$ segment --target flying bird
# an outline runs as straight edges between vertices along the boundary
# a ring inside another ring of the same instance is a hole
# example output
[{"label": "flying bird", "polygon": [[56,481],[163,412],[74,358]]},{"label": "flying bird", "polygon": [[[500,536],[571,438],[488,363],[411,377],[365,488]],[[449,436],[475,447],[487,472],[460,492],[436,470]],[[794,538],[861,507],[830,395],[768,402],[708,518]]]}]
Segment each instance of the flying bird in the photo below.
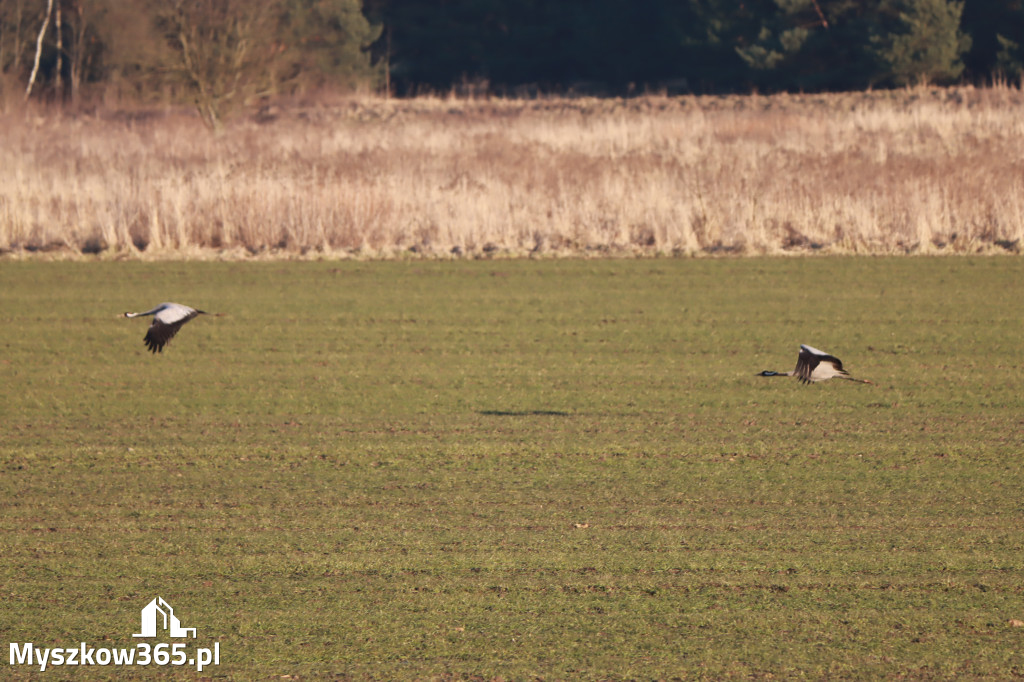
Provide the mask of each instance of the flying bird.
[{"label": "flying bird", "polygon": [[144,338],[144,342],[149,350],[154,353],[161,352],[165,346],[185,323],[201,314],[206,314],[205,311],[199,310],[177,303],[163,303],[149,311],[136,313],[128,312],[124,313],[124,318],[131,318],[147,316],[155,316]]},{"label": "flying bird", "polygon": [[763,371],[757,376],[797,376],[801,383],[813,383],[835,378],[845,379],[862,383],[874,383],[870,381],[851,377],[847,371],[843,369],[842,362],[836,357],[825,352],[807,345],[801,344],[797,364],[794,370],[787,372]]}]

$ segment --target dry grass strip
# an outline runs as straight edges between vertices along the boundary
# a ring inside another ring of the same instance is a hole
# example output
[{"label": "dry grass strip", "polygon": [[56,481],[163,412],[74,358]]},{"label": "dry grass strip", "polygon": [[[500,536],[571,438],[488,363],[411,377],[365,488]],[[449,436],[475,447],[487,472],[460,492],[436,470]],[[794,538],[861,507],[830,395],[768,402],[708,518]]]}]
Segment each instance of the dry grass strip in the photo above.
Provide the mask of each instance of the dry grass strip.
[{"label": "dry grass strip", "polygon": [[836,95],[533,100],[353,99],[268,109],[213,136],[190,115],[172,112],[67,117],[55,114],[7,113],[0,122],[0,252],[10,257],[231,258],[478,257],[509,255],[659,255],[841,253],[861,254],[1020,253],[1024,227],[1024,92],[1007,86],[991,88],[924,89]]}]

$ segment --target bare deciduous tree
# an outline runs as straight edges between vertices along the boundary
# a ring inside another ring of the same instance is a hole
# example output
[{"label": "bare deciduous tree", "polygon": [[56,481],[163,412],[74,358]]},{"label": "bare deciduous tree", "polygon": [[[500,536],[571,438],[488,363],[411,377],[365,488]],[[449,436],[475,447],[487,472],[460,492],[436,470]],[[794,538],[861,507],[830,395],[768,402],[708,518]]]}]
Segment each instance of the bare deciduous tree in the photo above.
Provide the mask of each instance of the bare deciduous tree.
[{"label": "bare deciduous tree", "polygon": [[35,55],[33,67],[27,85],[24,99],[28,100],[31,94],[38,72],[44,37],[48,27],[53,8],[53,0],[47,0],[47,7],[44,19],[37,38]]},{"label": "bare deciduous tree", "polygon": [[14,0],[13,4],[6,0],[0,0],[0,73],[6,74],[11,73],[16,74],[20,71],[24,52],[25,10],[26,0]]},{"label": "bare deciduous tree", "polygon": [[269,65],[274,58],[273,29],[274,11],[278,4],[277,0],[176,0],[159,13],[159,23],[179,59],[179,69],[194,93],[196,106],[204,122],[213,129],[219,128],[225,111],[264,89],[270,72]]}]

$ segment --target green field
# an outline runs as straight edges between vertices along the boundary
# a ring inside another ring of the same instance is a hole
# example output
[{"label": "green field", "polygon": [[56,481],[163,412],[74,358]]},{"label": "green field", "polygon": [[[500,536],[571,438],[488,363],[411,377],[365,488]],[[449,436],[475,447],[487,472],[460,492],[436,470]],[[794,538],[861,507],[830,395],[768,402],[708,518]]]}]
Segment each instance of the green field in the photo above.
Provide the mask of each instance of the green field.
[{"label": "green field", "polygon": [[[45,647],[135,647],[141,608],[158,595],[173,605],[184,626],[198,628],[197,646],[220,642],[222,663],[201,675],[234,679],[436,679],[887,678],[1006,678],[1024,675],[1024,591],[1024,260],[1017,258],[922,258],[268,263],[0,262],[0,645],[5,651],[0,677],[29,677],[32,666],[7,666],[9,641]],[[156,357],[141,343],[148,321],[117,318],[169,299],[225,315],[193,321]],[[755,376],[761,369],[792,370],[800,342],[831,351],[870,386],[837,380],[812,386]],[[75,669],[75,679],[163,675],[192,679],[196,671],[169,666]],[[68,666],[39,676],[69,677]]]}]

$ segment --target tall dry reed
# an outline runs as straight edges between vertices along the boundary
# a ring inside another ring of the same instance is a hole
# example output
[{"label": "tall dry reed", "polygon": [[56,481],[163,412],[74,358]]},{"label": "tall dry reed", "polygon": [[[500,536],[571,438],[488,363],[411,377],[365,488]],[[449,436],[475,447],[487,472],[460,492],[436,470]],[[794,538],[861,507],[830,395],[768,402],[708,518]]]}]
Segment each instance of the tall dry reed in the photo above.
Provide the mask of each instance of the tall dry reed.
[{"label": "tall dry reed", "polygon": [[351,100],[330,105],[291,107],[232,124],[218,136],[184,113],[107,117],[7,114],[0,132],[0,252],[15,256],[29,253],[100,254],[118,257],[387,256],[410,254],[445,257],[496,254],[935,253],[1020,252],[1024,231],[1024,93],[1006,86],[812,96],[643,98],[627,100]]}]

